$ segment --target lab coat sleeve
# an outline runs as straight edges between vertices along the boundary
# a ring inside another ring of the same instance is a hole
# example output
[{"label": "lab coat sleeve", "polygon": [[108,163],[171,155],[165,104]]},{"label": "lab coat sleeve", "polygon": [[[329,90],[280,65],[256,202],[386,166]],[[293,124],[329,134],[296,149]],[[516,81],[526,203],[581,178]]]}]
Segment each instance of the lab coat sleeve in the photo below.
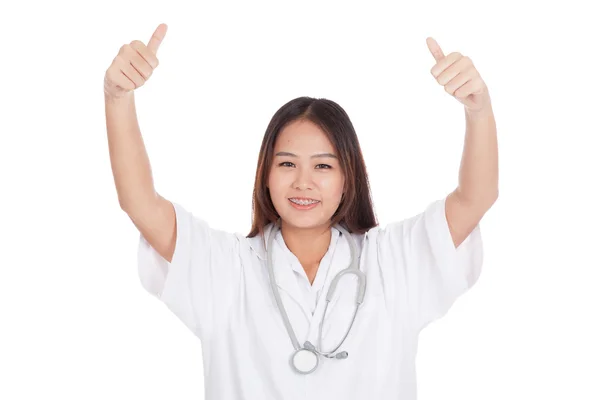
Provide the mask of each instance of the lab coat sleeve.
[{"label": "lab coat sleeve", "polygon": [[454,245],[445,214],[445,198],[429,204],[423,212],[405,220],[388,225],[382,233],[379,250],[381,259],[396,269],[396,275],[401,283],[398,288],[405,291],[410,314],[419,332],[433,321],[445,315],[457,298],[473,286],[480,276],[483,259],[483,251],[480,225],[478,224],[458,247]]},{"label": "lab coat sleeve", "polygon": [[174,253],[170,263],[165,260],[148,242],[141,233],[139,237],[138,256],[138,272],[142,286],[150,293],[159,299],[200,339],[204,339],[210,334],[229,303],[236,283],[236,271],[240,268],[239,255],[239,235],[222,231],[209,227],[206,221],[196,216],[181,205],[173,202],[176,218],[176,227],[177,235]]}]

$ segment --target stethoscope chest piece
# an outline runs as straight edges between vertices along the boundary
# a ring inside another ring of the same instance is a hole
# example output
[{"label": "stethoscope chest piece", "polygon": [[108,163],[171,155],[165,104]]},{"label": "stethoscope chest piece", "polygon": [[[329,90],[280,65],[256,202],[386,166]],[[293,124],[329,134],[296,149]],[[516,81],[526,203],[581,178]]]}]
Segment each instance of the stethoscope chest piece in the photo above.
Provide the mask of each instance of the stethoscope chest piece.
[{"label": "stethoscope chest piece", "polygon": [[306,348],[300,348],[293,353],[291,357],[291,364],[294,370],[299,373],[304,374],[308,374],[314,371],[317,367],[319,363],[319,358],[318,354],[314,351]]}]

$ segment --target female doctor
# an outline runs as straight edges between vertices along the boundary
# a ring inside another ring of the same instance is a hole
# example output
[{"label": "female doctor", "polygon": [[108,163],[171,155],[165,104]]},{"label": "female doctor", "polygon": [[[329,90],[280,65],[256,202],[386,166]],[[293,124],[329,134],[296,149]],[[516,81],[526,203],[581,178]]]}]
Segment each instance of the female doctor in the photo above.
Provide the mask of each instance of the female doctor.
[{"label": "female doctor", "polygon": [[465,106],[466,137],[457,190],[429,204],[421,214],[379,228],[372,205],[366,169],[357,136],[347,113],[332,100],[303,97],[292,100],[278,109],[267,127],[259,153],[253,197],[253,224],[248,236],[217,230],[176,202],[167,201],[154,190],[148,158],[136,120],[133,91],[145,83],[159,63],[156,54],[168,27],[161,23],[146,46],[138,40],[122,47],[105,74],[105,106],[111,163],[121,207],[139,230],[138,269],[143,287],[162,301],[201,340],[206,399],[324,399],[416,399],[415,359],[419,332],[430,322],[444,315],[456,299],[474,284],[481,273],[482,245],[479,222],[498,197],[498,178],[496,129],[487,88],[470,59],[456,52],[444,55],[436,42],[429,37],[426,42],[436,62],[431,71],[436,81]]}]

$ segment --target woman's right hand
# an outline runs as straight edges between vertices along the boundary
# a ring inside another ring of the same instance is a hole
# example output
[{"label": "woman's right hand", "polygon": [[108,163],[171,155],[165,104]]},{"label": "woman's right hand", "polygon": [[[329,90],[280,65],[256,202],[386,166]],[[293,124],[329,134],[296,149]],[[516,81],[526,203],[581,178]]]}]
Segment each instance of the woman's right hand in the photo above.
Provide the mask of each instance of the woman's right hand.
[{"label": "woman's right hand", "polygon": [[139,40],[135,40],[128,44],[123,45],[106,72],[104,80],[104,91],[106,96],[115,99],[120,98],[143,85],[150,77],[159,64],[156,54],[161,43],[167,31],[167,24],[160,24],[153,34],[147,46]]}]

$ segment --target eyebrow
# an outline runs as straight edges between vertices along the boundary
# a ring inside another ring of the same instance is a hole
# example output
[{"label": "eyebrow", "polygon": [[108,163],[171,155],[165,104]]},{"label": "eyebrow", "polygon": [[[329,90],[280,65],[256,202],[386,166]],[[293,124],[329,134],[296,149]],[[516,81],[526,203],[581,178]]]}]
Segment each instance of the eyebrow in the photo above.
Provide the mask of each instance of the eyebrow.
[{"label": "eyebrow", "polygon": [[[315,154],[311,156],[311,160],[313,158],[318,158],[325,157],[337,159],[337,158],[338,157],[331,153],[318,153],[320,154]],[[289,152],[279,152],[274,155],[276,156],[281,156],[298,157],[297,155]]]}]

